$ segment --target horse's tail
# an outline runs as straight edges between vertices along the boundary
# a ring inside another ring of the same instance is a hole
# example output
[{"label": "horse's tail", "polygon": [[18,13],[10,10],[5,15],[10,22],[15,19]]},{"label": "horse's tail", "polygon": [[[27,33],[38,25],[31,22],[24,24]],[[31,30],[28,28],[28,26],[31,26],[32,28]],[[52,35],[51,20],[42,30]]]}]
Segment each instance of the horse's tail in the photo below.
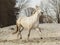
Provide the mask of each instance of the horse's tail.
[{"label": "horse's tail", "polygon": [[18,31],[18,24],[16,22],[16,34]]},{"label": "horse's tail", "polygon": [[18,24],[16,22],[16,31],[12,33],[14,34],[18,32]]}]

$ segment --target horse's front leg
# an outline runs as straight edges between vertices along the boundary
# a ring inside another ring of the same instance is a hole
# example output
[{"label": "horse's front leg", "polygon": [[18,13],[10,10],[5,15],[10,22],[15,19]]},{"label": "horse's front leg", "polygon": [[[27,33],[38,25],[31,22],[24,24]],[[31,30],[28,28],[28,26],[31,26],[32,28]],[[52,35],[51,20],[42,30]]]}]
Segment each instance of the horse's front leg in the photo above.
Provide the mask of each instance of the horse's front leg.
[{"label": "horse's front leg", "polygon": [[22,39],[22,35],[21,32],[23,31],[24,27],[20,26],[23,28],[20,28],[18,35],[20,35],[20,39]]},{"label": "horse's front leg", "polygon": [[41,29],[38,25],[37,29],[38,28],[40,33],[41,33]]}]

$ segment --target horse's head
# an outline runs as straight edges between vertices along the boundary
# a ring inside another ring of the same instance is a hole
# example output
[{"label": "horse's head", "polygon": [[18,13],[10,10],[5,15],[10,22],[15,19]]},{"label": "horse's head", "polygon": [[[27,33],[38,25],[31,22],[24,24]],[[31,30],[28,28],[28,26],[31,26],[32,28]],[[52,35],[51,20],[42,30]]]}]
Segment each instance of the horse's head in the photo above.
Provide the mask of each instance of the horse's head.
[{"label": "horse's head", "polygon": [[40,7],[41,6],[36,5],[35,8],[35,12],[40,16],[42,11]]},{"label": "horse's head", "polygon": [[35,7],[36,11],[39,10],[41,10],[40,6],[36,5]]},{"label": "horse's head", "polygon": [[36,5],[35,8],[35,10],[39,13],[41,13],[42,10],[41,10],[40,6]]}]

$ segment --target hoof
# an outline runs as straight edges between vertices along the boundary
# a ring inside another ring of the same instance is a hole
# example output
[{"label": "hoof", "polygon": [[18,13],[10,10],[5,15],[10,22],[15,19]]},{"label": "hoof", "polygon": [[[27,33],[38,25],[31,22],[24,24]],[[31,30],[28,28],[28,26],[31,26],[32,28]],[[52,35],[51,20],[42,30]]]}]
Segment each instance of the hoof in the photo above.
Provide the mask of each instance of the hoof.
[{"label": "hoof", "polygon": [[41,39],[43,39],[42,36]]},{"label": "hoof", "polygon": [[22,37],[19,38],[22,39]]}]

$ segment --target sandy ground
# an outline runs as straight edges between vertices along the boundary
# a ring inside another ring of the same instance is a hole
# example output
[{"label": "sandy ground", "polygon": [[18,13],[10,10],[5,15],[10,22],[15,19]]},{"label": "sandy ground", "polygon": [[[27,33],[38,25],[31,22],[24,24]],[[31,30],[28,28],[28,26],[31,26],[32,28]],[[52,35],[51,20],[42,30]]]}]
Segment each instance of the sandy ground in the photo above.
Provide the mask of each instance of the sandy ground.
[{"label": "sandy ground", "polygon": [[[22,33],[22,37],[24,38],[20,39],[18,38],[20,37],[16,35],[19,33],[13,34],[12,33],[16,30],[16,26],[14,25],[2,28],[0,28],[0,45],[60,45],[60,24],[40,24],[39,27],[41,28],[41,32],[40,33],[38,29],[34,30],[36,29],[32,29],[29,40],[27,40],[28,30],[23,30]],[[41,40],[41,38],[42,38],[42,39]]]}]

